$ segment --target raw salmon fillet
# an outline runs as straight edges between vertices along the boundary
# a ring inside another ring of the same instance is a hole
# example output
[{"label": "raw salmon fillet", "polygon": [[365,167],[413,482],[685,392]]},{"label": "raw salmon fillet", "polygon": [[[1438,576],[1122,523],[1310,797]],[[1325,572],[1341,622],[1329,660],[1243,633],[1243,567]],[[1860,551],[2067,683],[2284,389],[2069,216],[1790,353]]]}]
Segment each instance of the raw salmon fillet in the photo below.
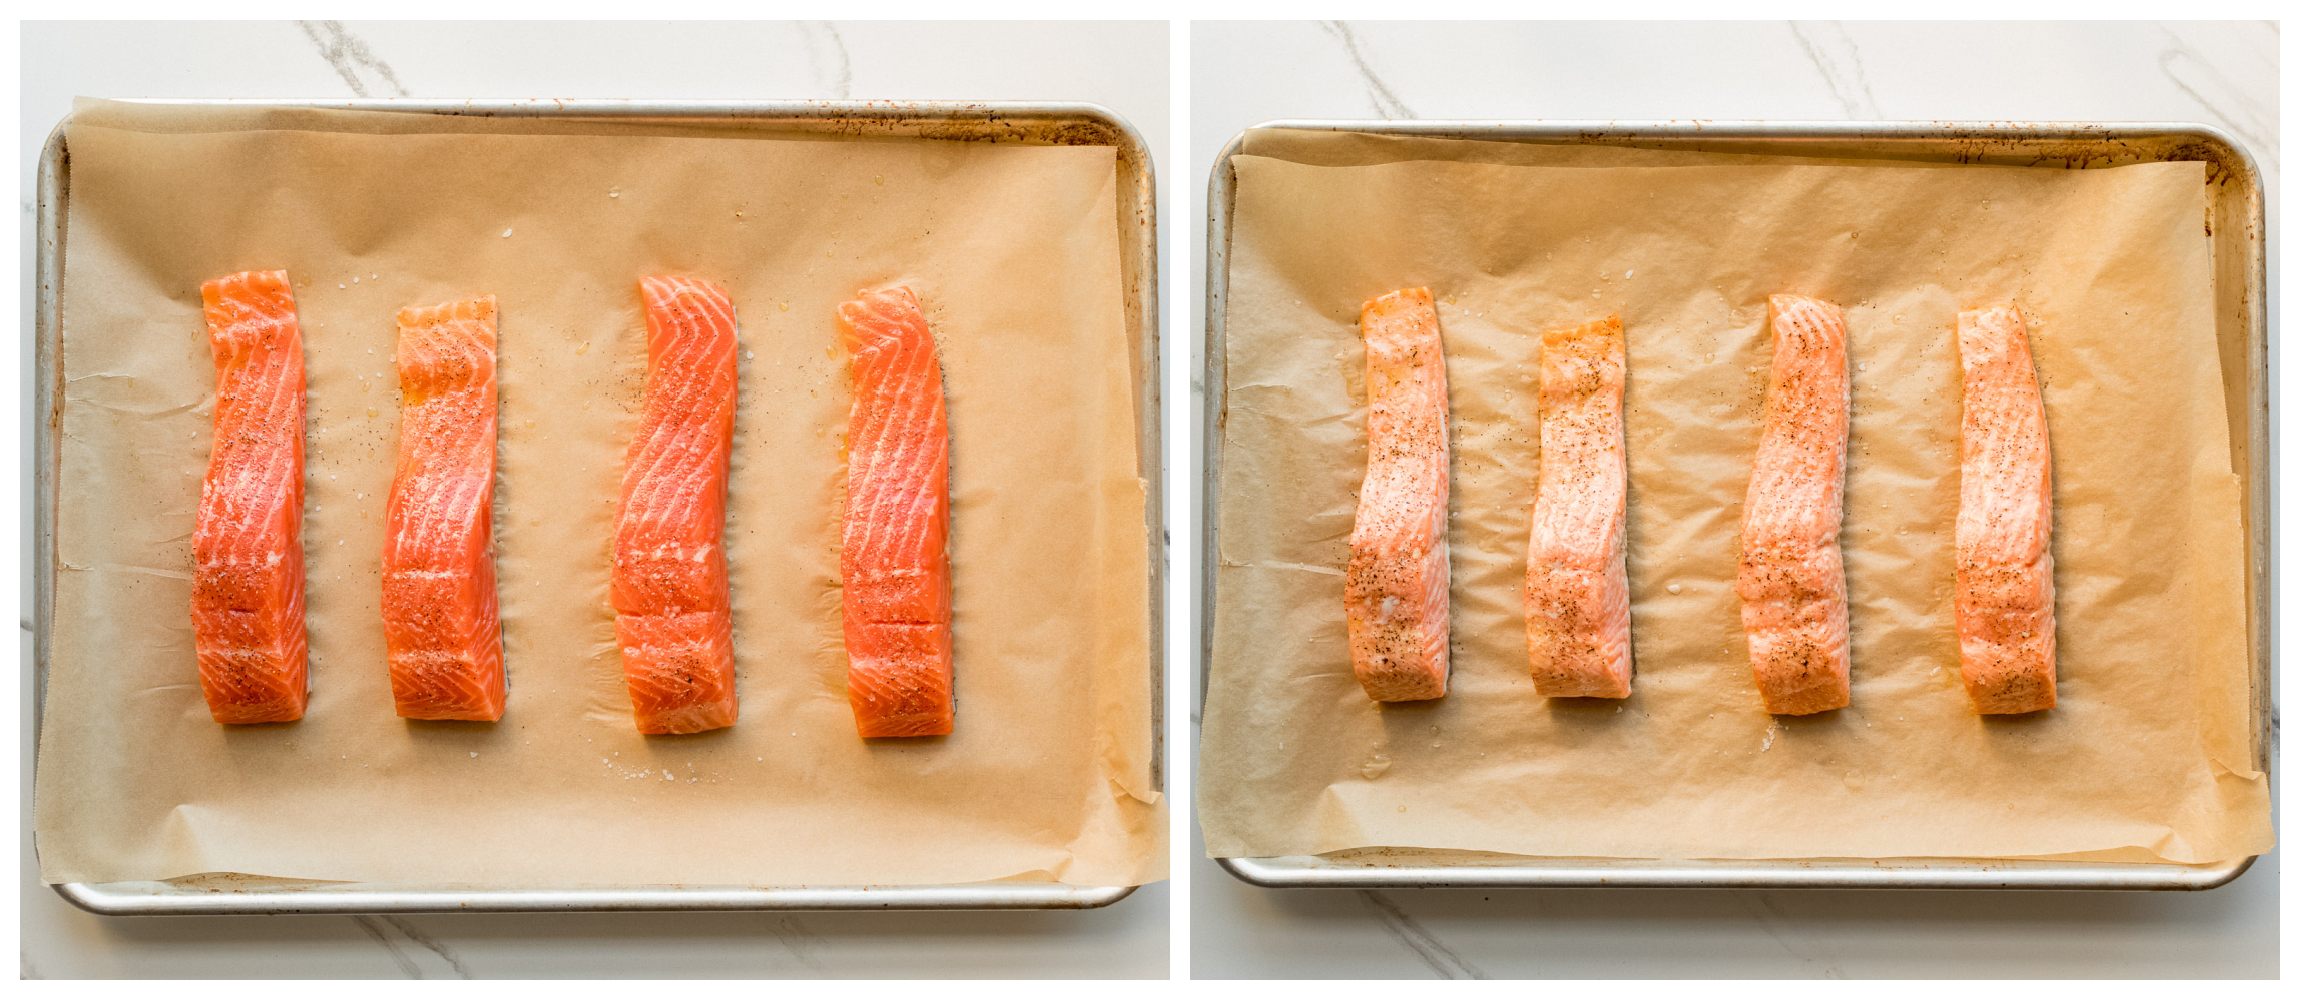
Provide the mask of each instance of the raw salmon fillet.
[{"label": "raw salmon fillet", "polygon": [[491,537],[497,422],[496,383],[496,303],[487,297],[399,311],[397,359],[403,398],[397,463],[386,514],[386,537],[382,561],[382,604],[390,677],[398,716],[409,719],[495,721],[503,716],[506,697]]},{"label": "raw salmon fillet", "polygon": [[850,416],[847,499],[842,528],[841,565],[849,699],[862,737],[948,736],[954,729],[951,580],[947,557],[949,442],[942,378],[934,341],[916,298],[907,287],[865,293],[839,309],[844,342],[852,360],[854,399]]},{"label": "raw salmon fillet", "polygon": [[724,290],[693,278],[649,277],[640,282],[648,329],[648,362],[641,427],[629,448],[622,493],[615,520],[612,602],[637,729],[646,734],[692,733],[733,725],[737,718],[728,577],[721,540],[737,387],[735,316]]},{"label": "raw salmon fillet", "polygon": [[2049,442],[2039,387],[2020,311],[2009,305],[1959,313],[1958,342],[1963,377],[1962,474],[1956,536],[1956,608],[1964,685],[1980,714],[2017,714],[2052,708],[2056,703],[2053,561],[2049,547],[2052,511]]},{"label": "raw salmon fillet", "polygon": [[250,271],[206,282],[200,289],[217,373],[214,445],[192,531],[195,565],[192,607],[194,638],[203,692],[215,722],[233,724],[291,721],[302,718],[308,701],[303,552],[299,538],[303,489],[305,396],[301,337],[286,271]]},{"label": "raw salmon fillet", "polygon": [[1741,557],[1737,583],[1753,671],[1768,713],[1805,715],[1844,707],[1850,703],[1850,668],[1846,586],[1839,543],[1849,427],[1849,382],[1843,312],[1834,304],[1800,295],[1774,295],[1768,300],[1774,351],[1761,435],[1742,516]]},{"label": "raw salmon fillet", "polygon": [[1620,319],[1616,314],[1600,322],[1544,332],[1540,386],[1540,472],[1530,534],[1526,605],[1532,675],[1537,693],[1547,697],[1627,698],[1631,690],[1632,666],[1625,547],[1627,477],[1623,420],[1626,355]]},{"label": "raw salmon fillet", "polygon": [[1366,302],[1362,307],[1361,330],[1366,347],[1367,436],[1369,457],[1352,532],[1344,596],[1351,655],[1356,675],[1370,699],[1383,702],[1426,700],[1444,696],[1449,675],[1449,552],[1446,538],[1449,492],[1448,404],[1443,351],[1435,306],[1427,288],[1406,288]]}]

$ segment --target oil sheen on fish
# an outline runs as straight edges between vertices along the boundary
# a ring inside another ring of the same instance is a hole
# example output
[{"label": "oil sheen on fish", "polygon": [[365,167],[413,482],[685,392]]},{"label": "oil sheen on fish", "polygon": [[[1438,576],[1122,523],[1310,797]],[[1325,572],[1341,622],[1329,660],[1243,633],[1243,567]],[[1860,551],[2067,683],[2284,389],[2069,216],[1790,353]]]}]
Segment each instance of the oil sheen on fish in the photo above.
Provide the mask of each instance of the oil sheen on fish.
[{"label": "oil sheen on fish", "polygon": [[1449,552],[1446,536],[1449,494],[1448,400],[1443,347],[1434,303],[1427,288],[1406,288],[1365,302],[1360,325],[1366,352],[1368,462],[1351,535],[1344,596],[1351,657],[1357,678],[1370,698],[1382,702],[1427,700],[1444,696],[1449,676]]},{"label": "oil sheen on fish", "polygon": [[300,328],[286,271],[249,271],[205,282],[200,289],[217,376],[214,444],[193,525],[194,574],[191,612],[201,687],[214,721],[229,724],[295,721],[303,716],[308,700],[307,641],[304,619],[305,570],[300,536],[304,458],[304,369]]},{"label": "oil sheen on fish", "polygon": [[639,282],[648,328],[648,363],[641,426],[631,444],[614,529],[612,606],[637,728],[644,734],[692,733],[734,725],[738,711],[727,566],[722,543],[727,479],[737,395],[736,326],[731,300],[721,288],[689,277],[648,277]]},{"label": "oil sheen on fish", "polygon": [[412,719],[496,722],[505,711],[506,692],[491,536],[497,429],[496,302],[488,296],[399,311],[397,357],[403,399],[397,461],[386,513],[386,536],[382,560],[382,603],[390,676],[398,716]]},{"label": "oil sheen on fish", "polygon": [[2054,584],[2050,542],[2052,511],[2050,453],[2045,415],[2022,315],[2015,306],[2007,305],[1959,313],[1958,342],[1963,379],[1962,470],[1956,537],[1956,610],[1963,683],[1980,714],[2017,714],[2052,708],[2056,705]]},{"label": "oil sheen on fish", "polygon": [[1742,512],[1741,557],[1736,589],[1743,602],[1743,620],[1755,679],[1768,713],[1804,715],[1846,707],[1851,701],[1847,595],[1840,540],[1849,427],[1849,380],[1843,312],[1834,304],[1802,295],[1771,295],[1768,308],[1774,349],[1760,441]]},{"label": "oil sheen on fish", "polygon": [[1540,380],[1540,471],[1531,527],[1526,590],[1526,610],[1532,675],[1537,693],[1549,697],[1627,698],[1631,692],[1632,668],[1629,601],[1625,559],[1627,476],[1623,419],[1626,354],[1620,318],[1616,314],[1596,323],[1544,332]]},{"label": "oil sheen on fish", "polygon": [[907,287],[868,292],[838,308],[843,340],[851,358],[854,396],[849,425],[847,496],[841,535],[842,606],[848,662],[848,695],[861,737],[948,736],[954,728],[951,574],[946,549],[949,515],[949,439],[942,376],[935,343],[917,299]]}]

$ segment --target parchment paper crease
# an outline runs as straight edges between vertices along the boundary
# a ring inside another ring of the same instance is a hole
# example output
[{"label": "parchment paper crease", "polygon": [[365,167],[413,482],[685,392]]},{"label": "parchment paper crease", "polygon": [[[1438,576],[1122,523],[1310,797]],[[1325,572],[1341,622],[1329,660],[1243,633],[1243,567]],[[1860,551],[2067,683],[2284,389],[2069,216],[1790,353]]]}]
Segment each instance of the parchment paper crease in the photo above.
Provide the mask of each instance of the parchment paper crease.
[{"label": "parchment paper crease", "polygon": [[[1130,339],[1122,317],[1112,150],[909,141],[836,142],[617,135],[391,134],[411,116],[215,111],[178,115],[96,104],[72,128],[64,325],[65,392],[55,641],[38,772],[38,845],[46,881],[154,879],[216,870],[309,879],[537,884],[904,884],[1016,878],[1130,885],[1164,877],[1164,805],[1150,784],[1145,499],[1136,464]],[[607,603],[609,525],[645,370],[637,278],[663,272],[722,282],[735,300],[743,349],[728,529],[742,721],[730,731],[644,739],[633,730]],[[309,363],[307,546],[315,697],[302,722],[226,728],[209,721],[195,678],[187,611],[191,517],[209,448],[213,375],[198,309],[200,280],[247,268],[286,268],[295,280]],[[943,351],[952,436],[958,733],[946,739],[862,742],[845,694],[836,549],[849,385],[833,310],[859,288],[908,283],[927,307]],[[382,651],[377,564],[397,424],[392,315],[403,305],[494,294],[502,306],[497,558],[511,692],[501,724],[411,723],[393,717]]]},{"label": "parchment paper crease", "polygon": [[[2071,857],[2208,863],[2269,848],[2268,782],[2250,766],[2242,536],[2213,316],[2201,164],[2173,163],[2079,171],[1988,167],[1920,169],[1613,150],[1600,153],[1425,140],[1389,145],[1290,133],[1252,134],[1238,168],[1230,263],[1215,634],[1200,761],[1200,813],[1211,856],[1282,856],[1393,846],[1588,858]],[[1757,436],[1769,349],[1763,297],[1779,290],[1824,296],[1846,307],[1854,374],[1845,546],[1852,605],[1854,704],[1806,719],[1766,716],[1752,688],[1733,587],[1739,511]],[[1453,687],[1439,702],[1375,706],[1352,678],[1341,608],[1342,570],[1364,456],[1360,302],[1414,284],[1439,296],[1454,417]],[[2061,705],[2034,717],[1976,717],[1959,685],[1952,598],[1960,402],[1954,313],[2011,298],[2028,314],[2054,448]],[[1527,675],[1522,595],[1527,523],[1539,464],[1536,410],[1540,331],[1618,312],[1628,339],[1629,556],[1637,693],[1624,703],[1538,698]]]}]

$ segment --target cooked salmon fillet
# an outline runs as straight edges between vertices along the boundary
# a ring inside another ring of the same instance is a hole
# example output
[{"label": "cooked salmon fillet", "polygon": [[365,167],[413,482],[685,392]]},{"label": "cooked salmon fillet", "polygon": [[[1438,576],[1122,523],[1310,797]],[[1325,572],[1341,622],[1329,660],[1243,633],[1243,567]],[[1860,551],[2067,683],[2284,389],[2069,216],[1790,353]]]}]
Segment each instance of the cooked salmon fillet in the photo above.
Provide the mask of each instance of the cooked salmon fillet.
[{"label": "cooked salmon fillet", "polygon": [[1806,296],[1782,294],[1768,299],[1774,351],[1760,440],[1742,514],[1741,557],[1736,589],[1743,601],[1743,621],[1758,689],[1770,714],[1804,715],[1841,708],[1850,703],[1850,668],[1846,586],[1839,542],[1849,428],[1849,382],[1843,312],[1834,304]]},{"label": "cooked salmon fillet", "polygon": [[396,470],[386,509],[386,534],[382,562],[382,604],[390,676],[398,717],[430,720],[497,721],[504,714],[506,695],[491,537],[497,427],[496,302],[489,296],[399,311],[397,358],[403,399]]},{"label": "cooked salmon fillet", "polygon": [[286,271],[249,271],[202,283],[202,299],[217,375],[214,444],[193,527],[194,572],[192,619],[202,690],[215,722],[236,724],[300,720],[308,704],[307,641],[303,616],[305,573],[300,536],[303,491],[305,395],[300,329]]},{"label": "cooked salmon fillet", "polygon": [[1361,329],[1366,348],[1368,466],[1360,491],[1345,582],[1345,607],[1354,673],[1371,699],[1384,702],[1442,698],[1449,678],[1449,552],[1446,537],[1449,491],[1448,405],[1443,350],[1435,307],[1427,288],[1407,288],[1368,301],[1362,306]]},{"label": "cooked salmon fillet", "polygon": [[2017,307],[2007,305],[1959,313],[1958,342],[1963,377],[1962,474],[1956,536],[1956,609],[1964,685],[1980,714],[2018,714],[2052,708],[2056,703],[2053,561],[2049,546],[2052,514],[2050,451],[2041,396],[2022,317]]},{"label": "cooked salmon fillet", "polygon": [[1594,323],[1544,332],[1540,380],[1540,471],[1531,524],[1525,607],[1535,692],[1546,697],[1627,698],[1631,691],[1632,666],[1625,550],[1627,477],[1623,417],[1626,353],[1619,315]]},{"label": "cooked salmon fillet", "polygon": [[615,520],[612,604],[637,729],[646,734],[693,733],[732,725],[738,719],[728,580],[722,541],[727,477],[737,393],[735,313],[726,292],[714,285],[683,277],[648,277],[639,282],[648,328],[648,363],[641,425],[629,448],[622,493]]},{"label": "cooked salmon fillet", "polygon": [[951,578],[946,548],[949,513],[949,440],[942,377],[934,341],[915,295],[905,286],[865,294],[839,307],[843,340],[851,358],[854,395],[849,425],[847,497],[841,536],[842,606],[848,663],[848,695],[861,737],[948,736],[954,728]]}]

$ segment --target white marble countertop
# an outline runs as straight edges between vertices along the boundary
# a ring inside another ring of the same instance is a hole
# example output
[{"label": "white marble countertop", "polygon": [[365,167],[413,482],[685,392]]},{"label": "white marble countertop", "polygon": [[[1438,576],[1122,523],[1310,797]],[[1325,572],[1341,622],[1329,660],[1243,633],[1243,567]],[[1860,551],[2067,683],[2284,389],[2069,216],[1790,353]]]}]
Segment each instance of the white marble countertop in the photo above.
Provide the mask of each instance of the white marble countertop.
[{"label": "white marble countertop", "polygon": [[[1197,23],[1191,30],[1192,275],[1204,273],[1204,194],[1213,158],[1238,130],[1275,118],[2145,120],[2214,123],[2247,147],[2269,177],[2270,275],[2275,275],[2278,30],[2261,22],[2194,24],[1557,23]],[[2230,887],[2205,893],[1807,892],[1622,890],[1476,891],[1261,890],[1235,881],[1202,857],[1191,868],[1191,966],[1195,977],[2248,977],[2277,975],[2278,856],[2270,853]]]},{"label": "white marble countertop", "polygon": [[[1161,154],[1167,146],[1168,27],[1164,22],[1049,24],[750,23],[208,23],[29,23],[22,26],[21,214],[23,329],[30,331],[34,167],[42,142],[76,97],[504,97],[837,98],[1090,101],[1126,117]],[[39,883],[30,834],[32,698],[28,668],[22,677],[21,974],[27,978],[134,977],[407,977],[411,978],[726,977],[1164,977],[1168,970],[1168,887],[1153,884],[1107,909],[1083,912],[732,914],[434,915],[399,917],[100,918],[75,909]],[[31,367],[28,335],[20,346],[27,386]]]}]

